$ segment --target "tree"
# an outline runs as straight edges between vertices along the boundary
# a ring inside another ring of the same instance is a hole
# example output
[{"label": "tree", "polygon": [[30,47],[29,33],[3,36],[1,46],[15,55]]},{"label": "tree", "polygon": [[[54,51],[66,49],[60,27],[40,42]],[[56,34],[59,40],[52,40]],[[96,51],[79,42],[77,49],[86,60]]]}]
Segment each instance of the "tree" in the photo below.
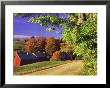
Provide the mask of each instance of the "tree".
[{"label": "tree", "polygon": [[95,15],[97,14],[91,14],[88,16],[90,16],[87,21],[82,24],[81,23],[80,29],[80,33],[79,40],[80,44],[79,42],[76,49],[76,53],[80,55],[82,53],[85,58],[84,61],[85,61],[85,65],[84,63],[86,69],[84,70],[83,74],[88,74],[86,75],[91,74],[96,74],[97,72],[97,20]]},{"label": "tree", "polygon": [[69,44],[61,43],[61,51],[64,52],[69,52],[74,54],[75,46],[73,44]]},{"label": "tree", "polygon": [[41,36],[40,36],[36,38],[33,36],[26,42],[25,49],[25,51],[29,53],[31,53],[35,52],[39,50],[42,51],[40,50],[44,51],[46,42],[46,38]]},{"label": "tree", "polygon": [[45,37],[40,36],[36,38],[36,51],[40,50],[44,50],[45,49],[46,39]]},{"label": "tree", "polygon": [[58,50],[57,47],[56,41],[53,37],[49,37],[48,39],[47,37],[45,49],[48,54],[51,55],[56,51]]},{"label": "tree", "polygon": [[[64,25],[64,30],[63,35],[64,39],[66,42],[66,44],[74,44],[75,46],[75,50],[74,50],[78,57],[79,56],[83,56],[85,64],[84,62],[84,65],[85,69],[83,73],[84,74],[91,75],[92,73],[92,75],[97,73],[97,58],[96,60],[97,56],[97,15],[94,13],[92,13],[88,14],[90,13],[84,15],[86,15],[86,20],[83,20],[82,24],[81,21],[79,26],[79,24],[74,26],[68,27],[68,25]],[[69,21],[73,21],[70,15],[71,20]]]},{"label": "tree", "polygon": [[55,39],[56,41],[56,46],[57,50],[60,50],[61,45],[59,45],[63,42],[62,41],[61,39]]},{"label": "tree", "polygon": [[26,52],[28,53],[32,53],[35,52],[36,48],[36,40],[34,36],[32,36],[32,38],[31,36],[27,42],[26,41],[25,47],[24,47]]}]

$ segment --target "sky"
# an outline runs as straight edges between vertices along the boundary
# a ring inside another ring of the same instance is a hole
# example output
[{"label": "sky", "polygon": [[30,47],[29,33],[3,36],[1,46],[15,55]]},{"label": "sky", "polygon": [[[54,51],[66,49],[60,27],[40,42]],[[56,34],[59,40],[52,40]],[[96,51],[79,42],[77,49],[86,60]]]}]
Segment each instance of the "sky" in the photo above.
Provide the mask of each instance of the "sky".
[{"label": "sky", "polygon": [[[47,28],[45,27],[40,26],[40,24],[36,23],[29,23],[28,20],[29,18],[28,17],[22,18],[15,16],[17,17],[14,17],[13,25],[14,35],[14,36],[18,37],[17,36],[21,37],[25,36],[23,37],[28,36],[36,36],[51,37],[56,37],[57,38],[62,37],[62,34],[58,34],[56,31],[60,30],[58,29],[63,30],[63,28],[59,28],[55,30],[53,30],[49,32],[45,30]],[[64,17],[63,12],[61,15]]]}]

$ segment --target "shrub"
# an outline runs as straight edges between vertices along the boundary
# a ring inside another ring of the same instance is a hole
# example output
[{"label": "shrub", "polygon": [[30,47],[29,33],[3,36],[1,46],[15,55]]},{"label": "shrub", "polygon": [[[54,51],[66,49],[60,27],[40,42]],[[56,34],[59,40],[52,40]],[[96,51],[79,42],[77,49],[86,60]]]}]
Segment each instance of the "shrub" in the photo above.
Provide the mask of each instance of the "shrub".
[{"label": "shrub", "polygon": [[61,53],[61,51],[58,51],[54,52],[51,58],[50,59],[50,60],[55,61],[60,60],[59,56]]}]

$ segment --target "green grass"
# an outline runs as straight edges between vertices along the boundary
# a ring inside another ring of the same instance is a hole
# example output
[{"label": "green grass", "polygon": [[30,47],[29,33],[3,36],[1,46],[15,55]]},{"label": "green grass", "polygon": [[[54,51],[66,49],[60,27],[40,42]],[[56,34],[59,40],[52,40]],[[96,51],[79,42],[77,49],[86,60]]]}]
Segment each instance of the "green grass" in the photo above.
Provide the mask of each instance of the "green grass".
[{"label": "green grass", "polygon": [[23,41],[14,41],[13,44],[14,44],[14,48],[22,48],[25,44],[25,42]]},{"label": "green grass", "polygon": [[25,41],[17,41],[17,40],[13,42],[13,50],[14,48],[13,52],[13,56],[15,56],[16,49],[19,53],[19,51],[24,51],[24,49]]},{"label": "green grass", "polygon": [[70,62],[68,61],[42,61],[44,62],[39,62],[31,64],[21,66],[17,67],[14,67],[13,72],[16,74],[24,74],[35,71],[49,68],[57,66],[63,64]]}]

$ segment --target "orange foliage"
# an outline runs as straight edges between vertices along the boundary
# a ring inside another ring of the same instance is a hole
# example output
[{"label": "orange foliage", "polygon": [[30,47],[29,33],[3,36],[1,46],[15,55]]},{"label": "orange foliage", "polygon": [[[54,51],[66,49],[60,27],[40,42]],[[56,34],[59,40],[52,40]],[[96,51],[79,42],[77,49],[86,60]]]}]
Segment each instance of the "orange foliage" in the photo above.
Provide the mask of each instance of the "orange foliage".
[{"label": "orange foliage", "polygon": [[45,50],[49,56],[50,55],[51,55],[56,51],[60,50],[60,40],[58,39],[56,39],[52,37],[47,38],[47,39],[44,37],[40,36],[36,38],[32,36],[30,39],[29,37],[29,39],[26,43],[25,47],[24,47],[26,52],[31,53],[32,53],[39,50]]},{"label": "orange foliage", "polygon": [[24,47],[26,52],[27,52],[31,53],[35,51],[36,45],[36,41],[34,37],[32,36],[26,43],[25,47]]},{"label": "orange foliage", "polygon": [[56,51],[56,53],[55,51],[50,59],[51,60],[58,60],[59,58],[58,57],[61,53],[61,51]]},{"label": "orange foliage", "polygon": [[32,53],[36,51],[45,49],[45,43],[46,45],[45,39],[46,41],[45,37],[40,36],[36,38],[32,36],[33,37],[29,38],[30,39],[26,42],[25,49],[26,52]]},{"label": "orange foliage", "polygon": [[41,50],[45,49],[46,39],[45,37],[40,36],[36,38],[36,42],[37,42],[36,46],[36,50]]},{"label": "orange foliage", "polygon": [[52,37],[49,37],[48,39],[47,37],[45,49],[48,54],[51,55],[57,50],[56,40]]}]

